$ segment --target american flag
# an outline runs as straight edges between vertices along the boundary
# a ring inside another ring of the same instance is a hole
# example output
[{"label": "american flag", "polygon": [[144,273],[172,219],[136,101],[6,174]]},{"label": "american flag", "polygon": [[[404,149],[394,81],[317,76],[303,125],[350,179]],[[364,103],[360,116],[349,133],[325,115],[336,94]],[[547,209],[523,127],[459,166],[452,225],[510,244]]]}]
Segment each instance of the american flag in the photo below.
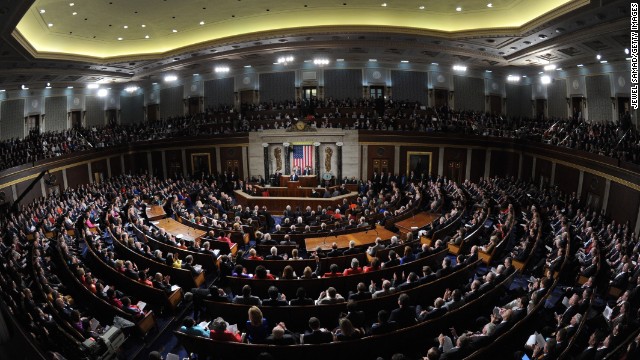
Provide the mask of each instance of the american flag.
[{"label": "american flag", "polygon": [[313,150],[314,150],[312,145],[293,145],[293,166],[298,167],[301,174],[303,170],[304,170],[306,166],[310,166],[313,170]]}]

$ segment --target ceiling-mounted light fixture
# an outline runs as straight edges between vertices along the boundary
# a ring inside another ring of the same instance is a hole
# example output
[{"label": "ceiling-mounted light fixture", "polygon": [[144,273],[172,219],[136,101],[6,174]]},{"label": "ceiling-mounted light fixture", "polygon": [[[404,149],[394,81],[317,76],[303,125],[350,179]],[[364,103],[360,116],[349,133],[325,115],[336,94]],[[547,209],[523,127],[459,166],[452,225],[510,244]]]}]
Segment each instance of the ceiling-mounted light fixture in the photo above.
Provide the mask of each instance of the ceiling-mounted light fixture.
[{"label": "ceiling-mounted light fixture", "polygon": [[230,68],[226,66],[217,66],[214,68],[214,72],[217,73],[228,73],[230,70]]},{"label": "ceiling-mounted light fixture", "polygon": [[463,65],[453,65],[453,70],[456,71],[465,72],[467,69],[467,67]]},{"label": "ceiling-mounted light fixture", "polygon": [[172,82],[177,80],[179,78],[175,75],[167,75],[164,77],[164,81],[167,82]]},{"label": "ceiling-mounted light fixture", "polygon": [[549,65],[545,65],[544,68],[545,71],[555,70],[556,69],[556,65],[550,64]]},{"label": "ceiling-mounted light fixture", "polygon": [[541,77],[541,83],[544,84],[549,84],[551,83],[551,79],[550,76],[546,75],[545,75]]}]

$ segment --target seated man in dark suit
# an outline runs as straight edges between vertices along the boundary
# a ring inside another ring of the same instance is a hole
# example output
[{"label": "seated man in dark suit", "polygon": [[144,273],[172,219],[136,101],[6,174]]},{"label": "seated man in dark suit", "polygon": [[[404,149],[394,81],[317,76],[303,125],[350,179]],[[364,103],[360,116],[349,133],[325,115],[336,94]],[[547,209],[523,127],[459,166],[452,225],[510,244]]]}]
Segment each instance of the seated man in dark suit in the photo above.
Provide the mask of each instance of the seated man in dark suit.
[{"label": "seated man in dark suit", "polygon": [[287,301],[283,299],[284,296],[280,294],[278,289],[274,286],[270,286],[268,289],[268,294],[269,298],[267,299],[262,300],[262,305],[265,306],[284,306],[288,305]]},{"label": "seated man in dark suit", "polygon": [[385,310],[380,310],[377,316],[378,322],[374,323],[371,327],[369,331],[369,335],[377,335],[387,333],[393,331],[397,328],[397,324],[393,321],[389,321],[390,314]]},{"label": "seated man in dark suit", "polygon": [[334,242],[332,245],[331,252],[330,250],[327,254],[327,257],[337,257],[342,255],[342,251],[339,250],[338,247],[337,243]]},{"label": "seated man in dark suit", "polygon": [[312,171],[310,166],[306,166],[304,170],[303,171],[302,175],[303,175],[307,176],[312,175]]},{"label": "seated man in dark suit", "polygon": [[352,255],[356,254],[360,252],[358,248],[355,247],[356,243],[352,239],[349,243],[349,247],[345,250],[344,249],[343,255]]},{"label": "seated man in dark suit", "polygon": [[357,286],[357,292],[351,293],[349,296],[348,300],[358,301],[363,300],[370,299],[372,298],[372,294],[368,290],[366,285],[364,282],[360,282]]},{"label": "seated man in dark suit", "polygon": [[265,259],[266,260],[283,260],[285,259],[281,256],[277,254],[277,249],[274,245],[270,250],[270,255],[266,256]]},{"label": "seated man in dark suit", "polygon": [[443,315],[447,312],[447,308],[445,307],[445,303],[444,299],[439,297],[434,302],[434,307],[430,310],[423,310],[420,314],[418,318],[419,321],[425,321],[437,318]]},{"label": "seated man in dark suit", "polygon": [[416,324],[416,311],[415,306],[410,306],[410,300],[409,296],[405,292],[398,297],[398,303],[399,307],[391,312],[390,321],[396,322],[399,328],[404,328]]},{"label": "seated man in dark suit", "polygon": [[262,304],[261,299],[256,296],[252,296],[251,293],[251,287],[248,285],[244,285],[242,289],[242,295],[238,295],[233,299],[233,303],[236,304],[252,305],[259,306]]},{"label": "seated man in dark suit", "polygon": [[312,331],[303,335],[302,340],[303,344],[318,344],[329,343],[333,341],[333,334],[325,329],[321,329],[321,325],[319,320],[315,317],[311,317],[309,320],[309,326]]},{"label": "seated man in dark suit", "polygon": [[313,305],[314,303],[313,299],[309,298],[306,297],[306,291],[303,287],[299,287],[296,292],[296,298],[290,300],[290,305],[294,306],[298,306]]},{"label": "seated man in dark suit", "polygon": [[290,181],[297,181],[299,180],[299,176],[295,172],[290,175]]},{"label": "seated man in dark suit", "polygon": [[288,331],[282,322],[281,322],[272,329],[272,334],[266,337],[265,343],[272,345],[293,345],[297,344],[296,338],[292,332]]}]

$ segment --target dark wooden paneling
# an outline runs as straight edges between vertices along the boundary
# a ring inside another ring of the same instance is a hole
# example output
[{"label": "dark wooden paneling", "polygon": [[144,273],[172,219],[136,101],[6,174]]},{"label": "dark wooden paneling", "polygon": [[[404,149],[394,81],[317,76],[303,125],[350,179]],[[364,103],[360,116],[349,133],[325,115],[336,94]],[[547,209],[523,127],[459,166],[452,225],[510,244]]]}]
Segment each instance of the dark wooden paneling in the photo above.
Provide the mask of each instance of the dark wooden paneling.
[{"label": "dark wooden paneling", "polygon": [[640,200],[640,192],[636,191],[618,183],[612,182],[610,188],[607,209],[607,214],[618,222],[623,223],[628,221],[630,224],[630,229],[635,229],[635,225],[637,218],[637,209],[639,208]]},{"label": "dark wooden paneling", "polygon": [[121,175],[123,173],[122,168],[121,160],[120,156],[117,156],[109,158],[111,170],[111,176],[114,177]]},{"label": "dark wooden paneling", "polygon": [[62,170],[58,170],[60,171],[51,172],[51,175],[53,175],[55,179],[55,185],[51,186],[49,186],[45,184],[45,191],[47,195],[50,195],[53,190],[57,188],[58,191],[61,192],[64,190],[64,185],[63,174]]},{"label": "dark wooden paneling", "polygon": [[491,153],[490,176],[508,177],[517,176],[519,157],[518,153],[497,150],[493,149]]},{"label": "dark wooden paneling", "polygon": [[546,180],[550,180],[551,176],[551,172],[552,164],[550,161],[538,158],[536,160],[535,180],[534,182],[539,185],[541,177],[548,179]]},{"label": "dark wooden paneling", "polygon": [[167,170],[168,174],[167,174],[169,178],[176,178],[176,174],[181,176],[183,171],[182,166],[182,156],[180,150],[167,150],[165,153],[165,160],[167,164]]},{"label": "dark wooden paneling", "polygon": [[92,176],[95,176],[92,174],[98,173],[102,174],[102,179],[107,179],[108,177],[107,161],[106,159],[102,159],[91,163]]},{"label": "dark wooden paneling", "polygon": [[0,193],[4,193],[5,195],[4,199],[5,203],[9,203],[13,202],[14,198],[13,199],[13,194],[12,190],[10,186],[6,187],[0,188]]},{"label": "dark wooden paneling", "polygon": [[[444,148],[443,163],[444,161],[443,167],[445,175],[452,180],[457,181],[464,181],[465,179],[466,168],[467,152],[467,148]],[[455,177],[459,173],[459,179]],[[459,164],[459,168],[455,167]]]},{"label": "dark wooden paneling", "polygon": [[[242,163],[242,147],[238,146],[236,147],[224,147],[220,149],[220,154],[221,168],[223,172],[226,170],[225,165],[227,161],[232,160],[238,160],[240,164],[238,170],[238,174],[239,178],[244,178],[243,168]],[[215,166],[213,162],[214,158],[212,156],[212,165],[215,170]],[[186,160],[189,163],[190,159]],[[188,163],[187,166],[190,166]],[[214,151],[213,149],[210,151]]]},{"label": "dark wooden paneling", "polygon": [[163,178],[162,154],[162,152],[158,151],[153,151],[151,152],[152,156],[152,161],[153,175],[158,178]]},{"label": "dark wooden paneling", "polygon": [[578,188],[579,176],[579,170],[565,166],[557,163],[555,173],[555,183],[563,192],[570,193],[577,192]]},{"label": "dark wooden paneling", "polygon": [[[22,199],[21,204],[26,204],[33,201],[33,200],[42,196],[42,190],[39,180],[32,189],[26,193],[25,197]],[[22,193],[26,190],[29,185],[34,180],[32,179],[25,181],[16,184],[17,196],[20,197]]]},{"label": "dark wooden paneling", "polygon": [[[439,164],[439,147],[433,147],[427,146],[423,147],[415,146],[400,146],[399,169],[400,173],[407,173],[407,152],[431,152],[431,175],[437,175]],[[369,156],[371,160],[371,156],[372,148],[376,148],[380,146],[373,147],[369,145]],[[369,164],[370,173],[372,174],[372,163]],[[391,162],[391,166],[393,169],[393,156],[392,154]]]},{"label": "dark wooden paneling", "polygon": [[68,186],[74,188],[80,185],[89,183],[89,179],[88,168],[87,164],[82,164],[77,166],[71,167],[66,169],[67,181]]},{"label": "dark wooden paneling", "polygon": [[485,163],[486,157],[486,150],[482,149],[472,149],[472,156],[470,170],[470,181],[477,182],[479,178],[484,176]]},{"label": "dark wooden paneling", "polygon": [[125,173],[137,174],[148,173],[148,167],[147,152],[138,152],[140,153],[129,154],[125,154],[124,157]]},{"label": "dark wooden paneling", "polygon": [[533,157],[530,155],[526,155],[526,153],[523,157],[521,179],[528,181],[531,180],[532,176]]},{"label": "dark wooden paneling", "polygon": [[[583,187],[581,195],[581,200],[583,204],[587,204],[590,195],[597,197],[592,201],[591,206],[593,206],[598,210],[602,208],[602,202],[604,199],[605,179],[599,176],[589,173],[585,172],[583,179]],[[635,208],[633,211],[635,212]]]}]

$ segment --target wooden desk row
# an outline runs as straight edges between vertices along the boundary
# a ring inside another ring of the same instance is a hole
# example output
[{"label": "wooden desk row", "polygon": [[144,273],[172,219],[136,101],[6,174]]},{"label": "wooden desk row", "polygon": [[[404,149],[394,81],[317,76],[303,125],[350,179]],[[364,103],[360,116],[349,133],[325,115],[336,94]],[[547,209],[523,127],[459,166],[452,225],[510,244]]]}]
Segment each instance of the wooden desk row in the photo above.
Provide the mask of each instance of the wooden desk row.
[{"label": "wooden desk row", "polygon": [[330,198],[315,198],[293,197],[276,197],[272,196],[268,197],[257,197],[251,196],[239,190],[234,191],[238,203],[244,207],[248,206],[251,207],[257,205],[261,207],[265,206],[273,212],[277,213],[284,210],[288,204],[294,209],[297,207],[303,209],[310,205],[313,209],[319,205],[325,208],[328,206],[336,207],[336,206],[342,205],[344,198],[350,203],[355,201],[357,197],[357,193],[352,192],[348,194]]}]

